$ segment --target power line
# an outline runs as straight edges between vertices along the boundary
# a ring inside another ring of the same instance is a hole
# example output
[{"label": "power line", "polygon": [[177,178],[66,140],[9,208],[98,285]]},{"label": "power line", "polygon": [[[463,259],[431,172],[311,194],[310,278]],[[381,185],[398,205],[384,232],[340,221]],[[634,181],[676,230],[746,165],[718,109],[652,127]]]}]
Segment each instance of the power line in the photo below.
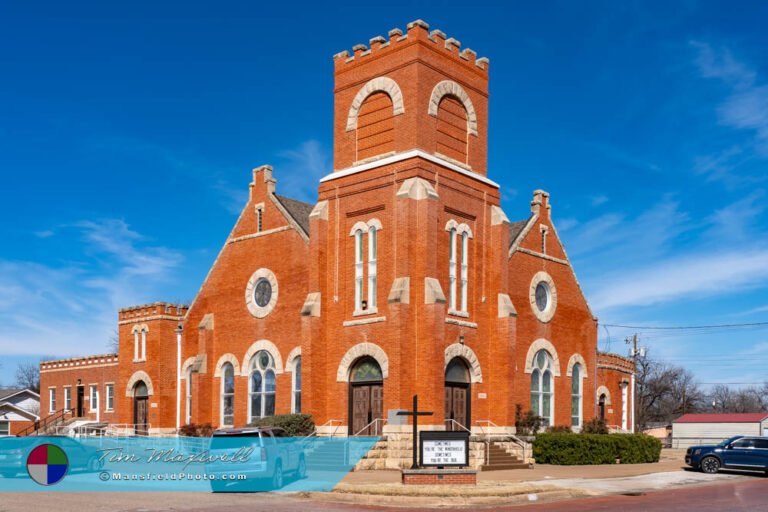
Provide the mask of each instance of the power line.
[{"label": "power line", "polygon": [[600,324],[606,327],[622,328],[633,329],[637,329],[641,330],[645,329],[650,330],[683,330],[706,329],[738,328],[754,327],[759,326],[768,326],[768,322],[759,322],[755,323],[729,324],[702,325],[700,326],[643,326],[633,325],[611,324]]}]

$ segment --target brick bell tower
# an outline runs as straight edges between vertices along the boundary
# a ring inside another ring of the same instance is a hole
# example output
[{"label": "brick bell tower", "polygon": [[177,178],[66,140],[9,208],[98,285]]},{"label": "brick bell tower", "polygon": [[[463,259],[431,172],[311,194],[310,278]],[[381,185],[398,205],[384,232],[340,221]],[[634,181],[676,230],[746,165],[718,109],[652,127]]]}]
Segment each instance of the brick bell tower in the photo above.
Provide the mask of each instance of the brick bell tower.
[{"label": "brick bell tower", "polygon": [[[334,56],[334,170],[320,182],[318,202],[310,216],[310,288],[302,313],[303,401],[322,431],[372,434],[407,431],[406,425],[398,425],[392,412],[409,407],[413,394],[419,394],[421,406],[435,413],[427,428],[445,428],[444,418],[458,417],[465,425],[474,425],[474,418],[509,425],[508,407],[491,407],[487,390],[495,388],[494,398],[507,404],[512,372],[508,363],[514,346],[514,317],[506,288],[509,223],[499,206],[499,186],[487,178],[488,58],[478,58],[472,49],[460,50],[460,42],[418,20],[408,24],[406,34],[399,29],[389,30],[389,41],[380,36],[370,39],[370,49],[362,44]],[[457,357],[466,375],[463,391],[448,390],[447,366]]]}]

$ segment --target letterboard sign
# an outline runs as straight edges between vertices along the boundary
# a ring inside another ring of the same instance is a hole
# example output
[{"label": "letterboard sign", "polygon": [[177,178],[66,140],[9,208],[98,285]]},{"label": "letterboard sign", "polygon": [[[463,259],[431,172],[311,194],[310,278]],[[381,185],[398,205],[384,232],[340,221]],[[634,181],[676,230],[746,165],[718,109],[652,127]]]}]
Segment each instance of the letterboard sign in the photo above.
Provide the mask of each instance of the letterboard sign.
[{"label": "letterboard sign", "polygon": [[469,449],[469,432],[421,431],[420,438],[421,466],[428,467],[463,467],[469,465],[468,459]]}]

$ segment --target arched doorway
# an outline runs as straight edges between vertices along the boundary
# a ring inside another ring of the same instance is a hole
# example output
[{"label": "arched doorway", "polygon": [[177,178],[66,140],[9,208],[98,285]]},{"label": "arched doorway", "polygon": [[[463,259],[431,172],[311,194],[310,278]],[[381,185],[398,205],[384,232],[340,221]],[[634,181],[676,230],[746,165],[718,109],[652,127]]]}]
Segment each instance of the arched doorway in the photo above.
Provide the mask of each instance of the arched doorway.
[{"label": "arched doorway", "polygon": [[599,412],[599,418],[604,421],[605,419],[605,414],[606,396],[605,394],[601,394],[599,398],[598,404]]},{"label": "arched doorway", "polygon": [[371,357],[366,356],[359,359],[353,366],[350,372],[349,385],[349,401],[350,435],[357,435],[372,436],[381,434],[382,422],[374,420],[383,419],[383,376],[381,368],[377,361]]},{"label": "arched doorway", "polygon": [[148,417],[148,399],[149,397],[147,385],[142,381],[138,381],[134,386],[133,391],[133,408],[134,414],[133,418],[134,428],[134,433],[137,435],[148,435],[149,424]]},{"label": "arched doorway", "polygon": [[446,429],[450,431],[457,430],[470,429],[471,422],[470,415],[470,399],[471,395],[470,390],[470,377],[469,368],[463,358],[458,357],[454,357],[447,365],[445,373],[445,417]]}]

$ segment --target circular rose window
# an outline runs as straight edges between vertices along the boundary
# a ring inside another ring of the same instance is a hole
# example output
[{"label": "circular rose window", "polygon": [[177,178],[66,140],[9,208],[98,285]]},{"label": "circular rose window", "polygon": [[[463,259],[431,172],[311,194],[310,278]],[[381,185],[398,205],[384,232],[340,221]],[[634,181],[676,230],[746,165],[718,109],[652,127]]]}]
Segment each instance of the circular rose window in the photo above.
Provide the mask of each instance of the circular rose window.
[{"label": "circular rose window", "polygon": [[275,276],[273,272],[265,268],[260,268],[251,277],[248,282],[245,295],[246,305],[250,313],[257,318],[262,318],[268,315],[274,308],[276,304],[278,296],[278,284]]},{"label": "circular rose window", "polygon": [[557,304],[557,295],[555,286],[551,276],[543,271],[539,271],[533,277],[530,287],[530,303],[533,312],[538,319],[543,322],[548,322],[553,318]]}]

